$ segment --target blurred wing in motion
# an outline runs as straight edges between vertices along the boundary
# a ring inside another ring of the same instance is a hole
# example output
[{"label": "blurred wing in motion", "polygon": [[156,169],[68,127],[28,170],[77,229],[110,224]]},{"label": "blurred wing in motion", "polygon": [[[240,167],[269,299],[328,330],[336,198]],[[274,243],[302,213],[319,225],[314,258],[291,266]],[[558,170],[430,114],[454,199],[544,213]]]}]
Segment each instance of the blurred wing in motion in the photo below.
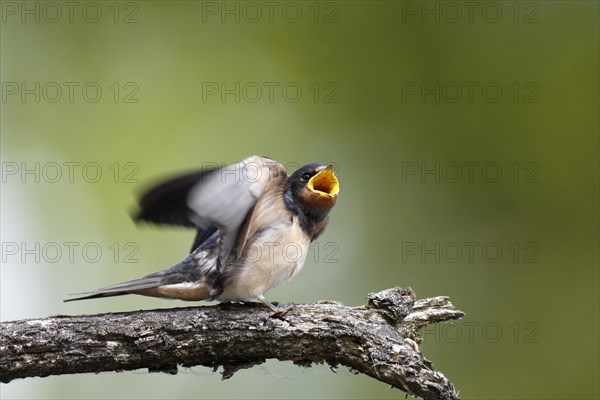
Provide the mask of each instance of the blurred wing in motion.
[{"label": "blurred wing in motion", "polygon": [[134,219],[163,224],[170,224],[196,227],[197,234],[192,251],[218,230],[223,237],[222,243],[226,252],[230,251],[233,247],[240,228],[252,208],[267,186],[272,182],[288,175],[282,165],[271,159],[259,156],[251,156],[237,163],[220,168],[195,172],[166,181],[147,192],[140,200],[140,212]]}]

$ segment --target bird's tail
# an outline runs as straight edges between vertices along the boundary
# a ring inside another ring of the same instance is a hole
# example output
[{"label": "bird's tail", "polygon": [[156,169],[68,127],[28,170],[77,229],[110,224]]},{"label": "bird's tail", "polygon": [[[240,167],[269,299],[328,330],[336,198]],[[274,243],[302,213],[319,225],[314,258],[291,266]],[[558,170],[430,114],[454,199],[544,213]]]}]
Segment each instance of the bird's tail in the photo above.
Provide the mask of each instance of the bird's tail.
[{"label": "bird's tail", "polygon": [[192,255],[191,255],[178,264],[168,269],[151,274],[141,278],[128,281],[105,287],[89,293],[80,293],[81,296],[64,300],[66,302],[89,299],[117,296],[129,294],[136,294],[155,297],[170,298],[193,301],[204,300],[210,298],[214,291],[215,284],[203,268],[197,264]]},{"label": "bird's tail", "polygon": [[161,286],[161,282],[164,277],[154,276],[150,275],[150,276],[132,280],[101,288],[95,291],[86,293],[78,293],[79,297],[65,299],[64,302],[99,298],[117,296],[129,294],[145,294],[142,292],[150,290]]}]

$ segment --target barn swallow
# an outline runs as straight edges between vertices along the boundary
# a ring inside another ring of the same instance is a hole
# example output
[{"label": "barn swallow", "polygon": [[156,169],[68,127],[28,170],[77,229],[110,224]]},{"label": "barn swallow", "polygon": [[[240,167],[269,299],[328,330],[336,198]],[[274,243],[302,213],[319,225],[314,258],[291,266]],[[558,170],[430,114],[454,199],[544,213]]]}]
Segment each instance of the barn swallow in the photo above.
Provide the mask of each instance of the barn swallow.
[{"label": "barn swallow", "polygon": [[265,293],[296,275],[304,264],[310,243],[320,236],[328,223],[329,213],[338,199],[339,183],[332,166],[316,163],[305,165],[289,176],[281,164],[267,157],[251,156],[233,165],[196,172],[165,181],[147,192],[139,201],[140,211],[134,218],[139,221],[193,227],[198,231],[190,255],[174,266],[143,277],[102,288],[79,297],[65,300],[70,301],[132,294],[192,301],[208,300],[229,301],[260,301],[276,313],[284,312],[265,298]]}]

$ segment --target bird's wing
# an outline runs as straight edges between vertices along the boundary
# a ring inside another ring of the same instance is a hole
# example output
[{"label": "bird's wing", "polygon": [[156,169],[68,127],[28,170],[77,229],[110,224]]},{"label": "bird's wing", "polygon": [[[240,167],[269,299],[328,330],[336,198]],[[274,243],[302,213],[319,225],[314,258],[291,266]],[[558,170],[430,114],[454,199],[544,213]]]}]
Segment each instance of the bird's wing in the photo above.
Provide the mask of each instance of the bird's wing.
[{"label": "bird's wing", "polygon": [[146,193],[140,200],[140,211],[136,219],[157,223],[197,227],[198,234],[193,248],[201,244],[217,228],[222,232],[224,245],[228,250],[232,249],[237,234],[246,217],[267,186],[287,175],[284,166],[267,157],[251,156],[237,163],[220,168],[200,171],[175,178],[162,183]]},{"label": "bird's wing", "polygon": [[140,210],[133,218],[137,221],[143,221],[161,224],[178,225],[194,227],[194,223],[190,219],[190,210],[186,203],[188,194],[192,188],[210,174],[218,170],[218,168],[203,170],[190,173],[167,180],[157,185],[143,195],[139,201],[139,206]]},{"label": "bird's wing", "polygon": [[285,177],[281,176],[280,182],[270,185],[265,188],[264,195],[258,200],[239,231],[237,246],[237,256],[241,257],[245,249],[247,242],[257,233],[266,227],[270,227],[279,224],[291,224],[291,212],[285,208],[283,201],[283,194],[285,190]]},{"label": "bird's wing", "polygon": [[269,185],[280,184],[287,176],[285,169],[282,165],[269,158],[257,156],[251,156],[235,164],[224,167],[207,176],[205,180],[192,188],[187,198],[187,205],[192,211],[191,220],[195,225],[204,230],[208,229],[212,226],[217,226],[222,236],[224,249],[227,253],[232,250],[241,226],[261,195]]}]

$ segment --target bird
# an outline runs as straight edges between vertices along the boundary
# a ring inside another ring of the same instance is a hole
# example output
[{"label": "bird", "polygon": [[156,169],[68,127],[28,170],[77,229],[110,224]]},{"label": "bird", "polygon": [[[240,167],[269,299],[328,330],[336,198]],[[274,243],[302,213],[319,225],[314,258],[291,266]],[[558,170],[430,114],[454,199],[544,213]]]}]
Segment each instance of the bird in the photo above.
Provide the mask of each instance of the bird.
[{"label": "bird", "polygon": [[135,279],[101,288],[93,292],[79,293],[79,297],[66,299],[64,302],[132,294],[189,301],[216,300],[222,302],[261,302],[276,314],[287,312],[291,306],[278,307],[266,299],[265,293],[277,286],[292,279],[303,267],[310,244],[322,234],[329,221],[329,214],[339,198],[339,183],[332,164],[311,163],[303,166],[288,176],[284,166],[271,158],[253,155],[234,164],[197,171],[166,180],[146,192],[139,200],[139,210],[133,220],[157,224],[178,225],[195,228],[197,233],[190,254],[172,267]]}]

